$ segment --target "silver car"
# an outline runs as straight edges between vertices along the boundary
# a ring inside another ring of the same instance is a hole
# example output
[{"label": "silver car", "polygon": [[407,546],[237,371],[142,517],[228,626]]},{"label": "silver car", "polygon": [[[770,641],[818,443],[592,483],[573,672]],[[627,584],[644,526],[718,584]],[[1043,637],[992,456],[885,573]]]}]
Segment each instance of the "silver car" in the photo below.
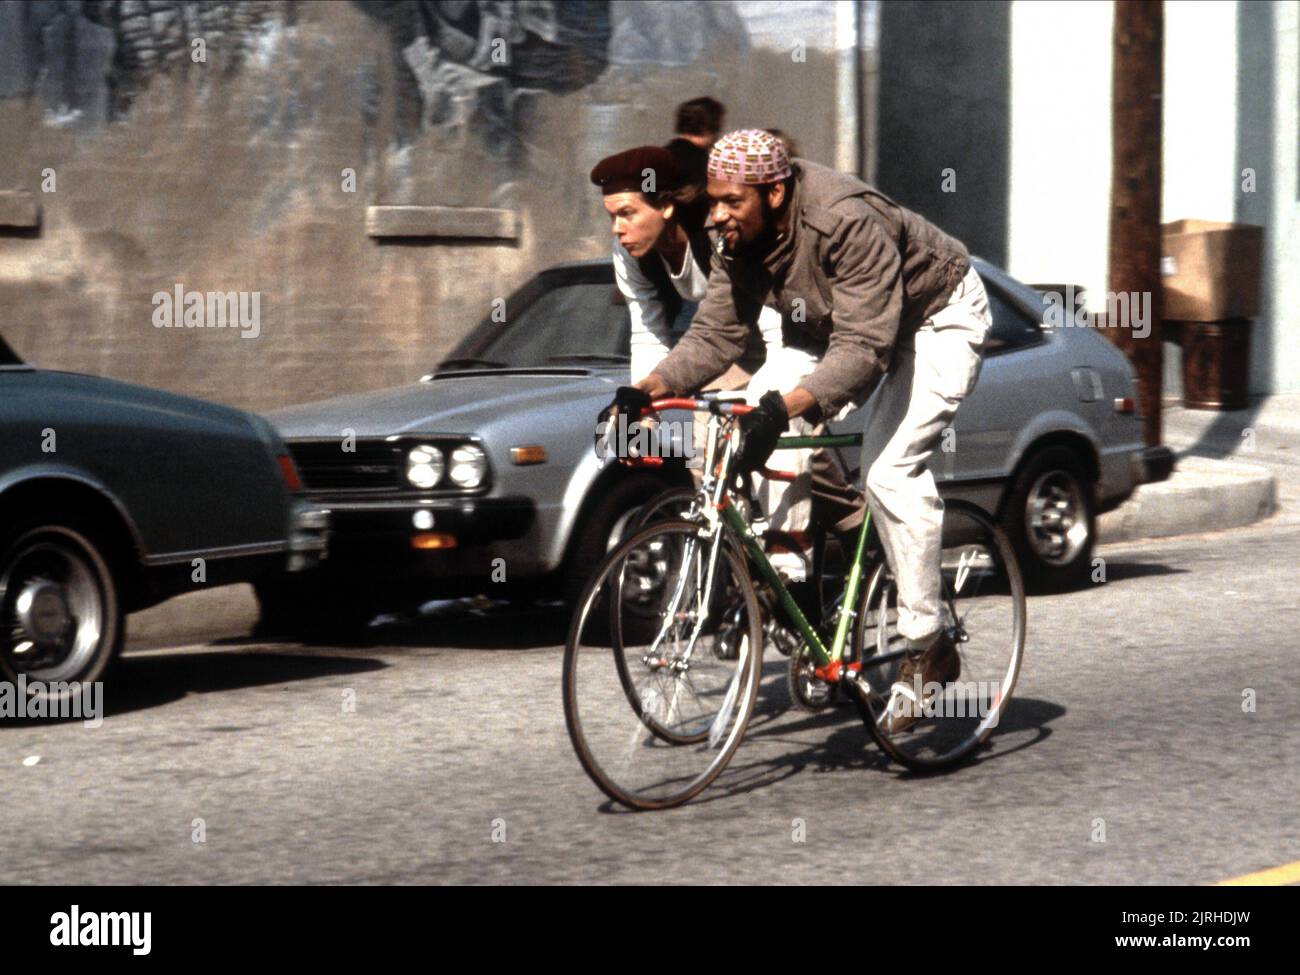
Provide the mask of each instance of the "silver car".
[{"label": "silver car", "polygon": [[[430,374],[402,387],[297,406],[269,414],[292,453],[311,498],[332,511],[332,558],[312,575],[262,586],[258,591],[268,615],[359,614],[379,602],[473,593],[576,595],[588,574],[641,504],[664,488],[691,483],[681,461],[653,471],[629,470],[593,452],[595,417],[628,378],[630,319],[607,259],[559,265],[537,275],[507,300],[505,323],[486,318]],[[1082,578],[1089,568],[1096,514],[1120,504],[1142,481],[1168,476],[1169,453],[1144,450],[1132,368],[1121,352],[1091,328],[1047,328],[1041,294],[979,260],[995,321],[981,377],[956,418],[952,451],[937,450],[929,462],[945,495],[968,498],[1002,519],[1020,552],[1028,579],[1058,587]],[[862,430],[871,402],[834,427],[837,432]],[[855,450],[840,458],[856,478],[858,461]]]}]

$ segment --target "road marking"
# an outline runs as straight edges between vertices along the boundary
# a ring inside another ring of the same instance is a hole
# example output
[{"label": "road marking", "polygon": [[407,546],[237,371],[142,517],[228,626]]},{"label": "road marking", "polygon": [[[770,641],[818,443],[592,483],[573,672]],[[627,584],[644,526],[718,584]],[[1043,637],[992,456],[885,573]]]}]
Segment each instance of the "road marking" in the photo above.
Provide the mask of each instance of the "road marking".
[{"label": "road marking", "polygon": [[1221,881],[1215,886],[1276,886],[1300,883],[1300,860],[1291,863]]}]

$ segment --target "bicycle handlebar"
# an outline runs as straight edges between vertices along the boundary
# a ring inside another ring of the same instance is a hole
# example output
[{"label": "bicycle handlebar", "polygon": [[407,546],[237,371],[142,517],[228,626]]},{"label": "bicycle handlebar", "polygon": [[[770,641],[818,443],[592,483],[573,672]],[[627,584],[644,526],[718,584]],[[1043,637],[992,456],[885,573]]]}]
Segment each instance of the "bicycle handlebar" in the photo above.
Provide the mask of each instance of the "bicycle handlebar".
[{"label": "bicycle handlebar", "polygon": [[[638,414],[637,420],[668,410],[678,409],[696,412],[708,412],[720,415],[742,417],[757,408],[743,402],[705,397],[701,398],[677,396],[655,400]],[[807,436],[790,435],[781,439],[797,441],[786,445],[778,444],[778,449],[794,449],[851,446],[861,446],[862,434],[845,435]],[[641,458],[620,458],[619,462],[629,467],[656,468],[663,466],[665,460],[661,457],[645,457]],[[780,471],[764,468],[759,473],[769,480],[792,482],[798,477],[794,472]]]},{"label": "bicycle handlebar", "polygon": [[[638,414],[639,419],[670,409],[690,410],[696,412],[714,412],[721,415],[743,416],[757,408],[745,403],[713,399],[697,399],[689,397],[667,397],[653,402]],[[620,462],[630,467],[661,467],[665,460],[660,457],[620,458]],[[787,482],[794,482],[798,475],[793,472],[779,471],[765,468],[760,472],[766,479]]]},{"label": "bicycle handlebar", "polygon": [[716,412],[721,415],[743,416],[756,408],[745,403],[713,399],[697,399],[689,397],[668,397],[653,402],[641,411],[638,419],[667,409],[679,409],[697,412]]}]

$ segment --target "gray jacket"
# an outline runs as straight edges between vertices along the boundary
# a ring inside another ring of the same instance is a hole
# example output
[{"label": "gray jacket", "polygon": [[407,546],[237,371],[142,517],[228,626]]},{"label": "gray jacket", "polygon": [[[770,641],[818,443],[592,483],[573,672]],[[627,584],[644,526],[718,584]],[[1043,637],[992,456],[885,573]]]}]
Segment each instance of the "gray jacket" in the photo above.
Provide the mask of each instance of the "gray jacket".
[{"label": "gray jacket", "polygon": [[916,328],[945,305],[971,265],[965,245],[856,178],[804,160],[795,160],[790,231],[762,261],[732,258],[714,250],[708,290],[687,332],[654,371],[677,393],[690,392],[737,360],[751,344],[759,311],[765,303],[777,306],[787,321],[787,331],[798,333],[822,361],[800,384],[814,396],[823,417],[833,417],[847,402],[864,400],[889,365],[895,344],[909,347]]}]

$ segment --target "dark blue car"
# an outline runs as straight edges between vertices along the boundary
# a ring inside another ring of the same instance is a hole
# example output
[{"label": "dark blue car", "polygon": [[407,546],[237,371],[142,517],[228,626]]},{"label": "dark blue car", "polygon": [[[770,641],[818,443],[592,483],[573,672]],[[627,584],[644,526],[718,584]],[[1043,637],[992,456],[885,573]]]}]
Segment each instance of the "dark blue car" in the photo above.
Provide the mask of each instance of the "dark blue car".
[{"label": "dark blue car", "polygon": [[91,376],[43,370],[22,362],[0,339],[0,679],[44,686],[99,680],[123,643],[123,615],[199,587],[262,579],[315,564],[324,555],[328,512],[301,497],[297,472],[283,442],[267,421],[251,413],[179,395]]}]

